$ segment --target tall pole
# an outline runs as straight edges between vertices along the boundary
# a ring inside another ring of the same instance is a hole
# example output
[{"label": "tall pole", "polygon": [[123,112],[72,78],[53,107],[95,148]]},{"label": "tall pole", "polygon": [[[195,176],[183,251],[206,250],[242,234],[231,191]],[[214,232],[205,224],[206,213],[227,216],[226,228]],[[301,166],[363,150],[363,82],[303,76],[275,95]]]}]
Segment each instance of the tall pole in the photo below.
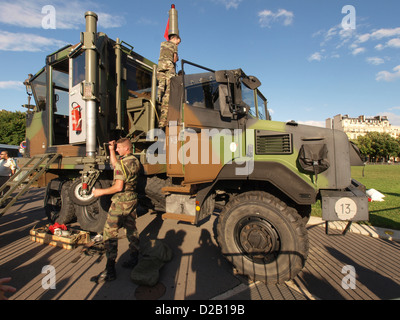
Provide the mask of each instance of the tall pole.
[{"label": "tall pole", "polygon": [[86,145],[86,155],[89,157],[96,158],[96,147],[97,143],[96,134],[96,122],[97,102],[96,93],[97,74],[98,70],[97,61],[96,43],[97,37],[97,24],[98,16],[93,12],[89,11],[85,13],[86,23],[86,31],[83,35],[84,39],[83,47],[85,50],[85,77],[83,97],[86,101],[86,126],[87,130]]}]

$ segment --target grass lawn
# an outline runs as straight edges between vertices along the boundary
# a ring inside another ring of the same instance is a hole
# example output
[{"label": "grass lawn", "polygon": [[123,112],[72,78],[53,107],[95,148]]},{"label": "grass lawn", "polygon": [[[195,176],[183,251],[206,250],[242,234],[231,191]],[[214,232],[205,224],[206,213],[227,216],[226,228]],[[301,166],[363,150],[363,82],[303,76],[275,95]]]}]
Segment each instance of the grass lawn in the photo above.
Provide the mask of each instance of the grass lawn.
[{"label": "grass lawn", "polygon": [[[373,226],[400,230],[400,165],[367,165],[364,167],[352,167],[352,178],[365,185],[367,189],[374,189],[385,195],[384,202],[369,202],[369,222],[366,223]],[[319,200],[313,207],[312,215],[321,216],[321,206]]]}]

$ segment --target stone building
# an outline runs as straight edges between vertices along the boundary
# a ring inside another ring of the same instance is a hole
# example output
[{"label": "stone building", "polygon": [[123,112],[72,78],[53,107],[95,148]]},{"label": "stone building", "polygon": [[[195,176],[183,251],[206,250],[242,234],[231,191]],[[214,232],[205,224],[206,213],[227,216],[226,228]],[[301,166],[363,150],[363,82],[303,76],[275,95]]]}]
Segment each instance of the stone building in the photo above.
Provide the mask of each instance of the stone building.
[{"label": "stone building", "polygon": [[352,118],[347,115],[338,114],[332,118],[326,119],[326,128],[333,128],[339,130],[344,131],[350,139],[357,139],[358,136],[362,136],[370,132],[389,133],[394,139],[400,137],[400,126],[392,126],[389,122],[387,116],[382,116],[368,117],[368,118],[363,115],[356,118]]}]

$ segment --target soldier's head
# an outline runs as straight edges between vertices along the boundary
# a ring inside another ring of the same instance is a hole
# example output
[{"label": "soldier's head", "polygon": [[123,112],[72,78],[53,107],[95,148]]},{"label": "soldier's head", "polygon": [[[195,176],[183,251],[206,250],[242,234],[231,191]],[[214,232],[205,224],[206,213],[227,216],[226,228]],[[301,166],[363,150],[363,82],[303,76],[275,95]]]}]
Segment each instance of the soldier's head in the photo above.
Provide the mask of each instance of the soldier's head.
[{"label": "soldier's head", "polygon": [[133,152],[133,146],[131,142],[128,138],[121,138],[117,142],[116,141],[117,145],[116,151],[122,156],[124,156],[128,154]]},{"label": "soldier's head", "polygon": [[0,155],[0,159],[4,159],[7,160],[8,158],[8,151],[6,150],[2,151],[1,151]]},{"label": "soldier's head", "polygon": [[177,45],[179,45],[181,41],[181,37],[180,39],[179,35],[175,34],[171,34],[170,36],[169,34],[169,41],[170,41],[176,44]]}]

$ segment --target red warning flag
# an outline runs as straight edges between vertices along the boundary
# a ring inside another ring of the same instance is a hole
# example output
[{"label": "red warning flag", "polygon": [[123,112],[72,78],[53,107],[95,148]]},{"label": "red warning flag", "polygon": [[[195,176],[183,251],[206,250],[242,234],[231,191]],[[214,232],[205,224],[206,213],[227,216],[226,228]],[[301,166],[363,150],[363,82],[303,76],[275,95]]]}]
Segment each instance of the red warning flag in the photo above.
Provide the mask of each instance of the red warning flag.
[{"label": "red warning flag", "polygon": [[166,29],[164,35],[164,37],[168,42],[169,38],[169,18],[167,24]]}]

